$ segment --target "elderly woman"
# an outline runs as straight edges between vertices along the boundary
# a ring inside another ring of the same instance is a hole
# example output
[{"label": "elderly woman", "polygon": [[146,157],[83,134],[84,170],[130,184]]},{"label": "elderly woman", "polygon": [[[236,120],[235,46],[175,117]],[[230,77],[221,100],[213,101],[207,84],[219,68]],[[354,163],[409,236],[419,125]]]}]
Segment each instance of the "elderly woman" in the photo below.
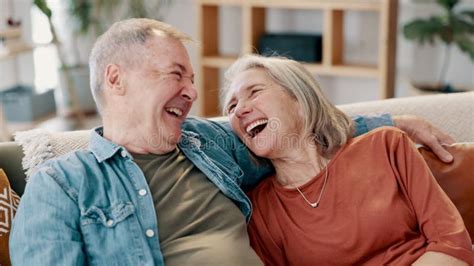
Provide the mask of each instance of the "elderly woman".
[{"label": "elderly woman", "polygon": [[385,127],[352,139],[352,121],[324,97],[315,79],[301,64],[289,59],[272,57],[247,56],[238,60],[226,73],[227,83],[223,91],[226,113],[236,134],[258,156],[270,159],[275,168],[275,175],[266,179],[248,194],[255,208],[248,228],[252,246],[267,265],[358,264],[389,264],[404,265],[414,263],[460,264],[474,263],[470,239],[459,213],[438,185],[410,139],[401,130]]}]

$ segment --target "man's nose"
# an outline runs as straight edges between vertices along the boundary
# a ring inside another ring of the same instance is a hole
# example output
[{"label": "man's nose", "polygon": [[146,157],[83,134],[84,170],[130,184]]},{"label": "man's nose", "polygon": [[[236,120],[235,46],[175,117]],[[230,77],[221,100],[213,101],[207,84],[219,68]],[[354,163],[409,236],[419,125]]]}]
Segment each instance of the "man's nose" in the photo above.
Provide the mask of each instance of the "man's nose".
[{"label": "man's nose", "polygon": [[192,102],[196,100],[198,96],[196,88],[193,82],[192,81],[187,79],[187,81],[185,81],[181,94],[181,96],[187,100],[188,101]]}]

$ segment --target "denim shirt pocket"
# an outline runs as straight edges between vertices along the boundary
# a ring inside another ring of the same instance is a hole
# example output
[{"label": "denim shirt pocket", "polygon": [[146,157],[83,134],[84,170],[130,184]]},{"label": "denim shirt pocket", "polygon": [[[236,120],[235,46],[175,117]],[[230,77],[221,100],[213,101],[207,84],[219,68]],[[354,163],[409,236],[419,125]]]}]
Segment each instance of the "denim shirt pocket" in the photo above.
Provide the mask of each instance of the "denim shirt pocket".
[{"label": "denim shirt pocket", "polygon": [[148,248],[140,238],[141,232],[135,207],[131,202],[120,201],[107,207],[90,206],[81,212],[81,229],[83,234],[85,246],[88,256],[87,260],[90,265],[138,265],[144,263],[144,251]]},{"label": "denim shirt pocket", "polygon": [[83,212],[81,216],[81,225],[86,225],[96,223],[100,223],[106,227],[114,227],[121,222],[134,213],[135,209],[134,205],[130,202],[120,202],[115,204],[108,208],[101,208],[94,206],[92,206]]}]

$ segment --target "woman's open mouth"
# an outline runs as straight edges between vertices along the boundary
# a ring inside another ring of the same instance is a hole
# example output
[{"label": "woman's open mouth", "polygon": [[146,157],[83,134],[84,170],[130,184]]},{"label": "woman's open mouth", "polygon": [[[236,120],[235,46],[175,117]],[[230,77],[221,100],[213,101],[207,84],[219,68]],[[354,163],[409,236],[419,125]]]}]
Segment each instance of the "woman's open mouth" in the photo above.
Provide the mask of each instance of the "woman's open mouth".
[{"label": "woman's open mouth", "polygon": [[247,134],[252,138],[253,138],[256,136],[265,129],[268,123],[268,119],[260,119],[251,123],[245,129]]}]

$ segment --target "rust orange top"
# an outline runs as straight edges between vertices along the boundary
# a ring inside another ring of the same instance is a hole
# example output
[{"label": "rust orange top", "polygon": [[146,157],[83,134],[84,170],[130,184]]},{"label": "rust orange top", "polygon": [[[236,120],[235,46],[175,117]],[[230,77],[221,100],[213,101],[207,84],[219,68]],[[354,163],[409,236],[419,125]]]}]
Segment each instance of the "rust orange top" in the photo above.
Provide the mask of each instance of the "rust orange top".
[{"label": "rust orange top", "polygon": [[[415,146],[403,132],[392,128],[382,128],[351,140],[341,148],[328,164],[329,174],[326,188],[318,208],[310,208],[296,189],[283,187],[272,177],[265,180],[249,193],[254,209],[248,229],[252,246],[267,265],[356,264],[370,264],[377,265],[388,264],[405,265],[410,264],[427,251],[435,251],[445,253],[470,263],[474,263],[474,254],[471,249],[471,241],[458,211],[436,182]],[[312,203],[317,200],[323,184],[324,170],[299,188]]]}]

